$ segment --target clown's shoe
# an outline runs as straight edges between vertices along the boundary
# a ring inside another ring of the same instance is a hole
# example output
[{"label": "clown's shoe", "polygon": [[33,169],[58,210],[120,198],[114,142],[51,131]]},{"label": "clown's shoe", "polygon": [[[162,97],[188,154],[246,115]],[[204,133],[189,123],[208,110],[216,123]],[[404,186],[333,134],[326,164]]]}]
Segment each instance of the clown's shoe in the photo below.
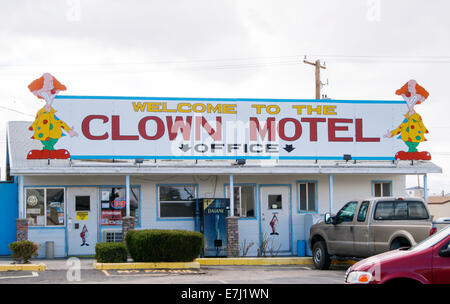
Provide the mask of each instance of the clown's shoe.
[{"label": "clown's shoe", "polygon": [[30,150],[27,155],[27,159],[48,159],[49,157],[49,150]]},{"label": "clown's shoe", "polygon": [[431,160],[431,155],[429,152],[425,151],[420,152],[418,151],[414,152],[410,152],[400,151],[396,153],[395,158],[397,160]]},{"label": "clown's shoe", "polygon": [[58,150],[50,150],[50,157],[48,158],[55,159],[66,159],[70,158],[70,153],[65,149],[60,149]]}]

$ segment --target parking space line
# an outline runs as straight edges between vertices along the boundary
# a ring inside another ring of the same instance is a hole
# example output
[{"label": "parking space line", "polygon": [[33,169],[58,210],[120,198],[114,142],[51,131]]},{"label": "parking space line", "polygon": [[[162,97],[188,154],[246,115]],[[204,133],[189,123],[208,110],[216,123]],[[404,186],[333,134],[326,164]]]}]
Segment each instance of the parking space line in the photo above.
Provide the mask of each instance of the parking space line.
[{"label": "parking space line", "polygon": [[17,276],[1,276],[0,279],[4,279],[21,278],[26,278],[37,277],[39,276],[38,272],[32,272],[31,275]]}]

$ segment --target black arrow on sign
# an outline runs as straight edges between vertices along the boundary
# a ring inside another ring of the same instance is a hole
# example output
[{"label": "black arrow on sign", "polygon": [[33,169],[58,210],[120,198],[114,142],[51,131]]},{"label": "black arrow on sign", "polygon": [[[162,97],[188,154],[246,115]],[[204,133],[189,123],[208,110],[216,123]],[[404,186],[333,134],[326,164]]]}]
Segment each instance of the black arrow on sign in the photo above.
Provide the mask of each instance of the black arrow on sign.
[{"label": "black arrow on sign", "polygon": [[286,143],[285,147],[282,148],[288,152],[289,153],[291,152],[296,148],[292,146],[294,145],[287,145]]},{"label": "black arrow on sign", "polygon": [[190,148],[189,145],[181,144],[181,146],[179,146],[179,150],[180,148],[183,152],[187,152]]}]

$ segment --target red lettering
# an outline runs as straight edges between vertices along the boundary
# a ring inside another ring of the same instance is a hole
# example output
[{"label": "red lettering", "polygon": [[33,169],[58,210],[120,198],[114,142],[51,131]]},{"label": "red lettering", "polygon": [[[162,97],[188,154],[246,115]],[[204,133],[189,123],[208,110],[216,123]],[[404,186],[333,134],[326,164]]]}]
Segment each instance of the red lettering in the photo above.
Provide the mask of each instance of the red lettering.
[{"label": "red lettering", "polygon": [[112,140],[139,140],[139,136],[135,135],[121,135],[120,132],[120,117],[117,115],[112,115]]},{"label": "red lettering", "polygon": [[354,138],[350,137],[336,137],[336,131],[348,131],[348,126],[336,126],[336,123],[353,123],[353,119],[334,119],[330,118],[329,120],[328,118],[328,140],[331,142],[352,142]]},{"label": "red lettering", "polygon": [[102,115],[90,115],[86,117],[85,117],[82,123],[81,127],[83,135],[88,139],[93,140],[104,140],[108,138],[108,132],[106,132],[102,135],[92,135],[90,131],[90,122],[93,120],[98,119],[103,120],[103,124],[109,121],[109,117]]},{"label": "red lettering", "polygon": [[[165,127],[164,128],[164,123],[159,117],[153,116],[146,116],[140,120],[138,127],[139,133],[141,137],[147,140],[156,140],[160,138],[164,135]],[[155,135],[151,136],[147,134],[146,127],[146,125],[149,120],[152,120],[156,122],[156,131]]]},{"label": "red lettering", "polygon": [[310,127],[310,141],[313,142],[317,142],[318,138],[317,137],[317,123],[320,122],[326,122],[326,119],[324,118],[302,118],[301,121],[309,123]]},{"label": "red lettering", "polygon": [[267,119],[266,124],[262,130],[261,130],[258,119],[255,117],[250,117],[250,140],[252,141],[256,141],[257,139],[257,131],[263,141],[265,137],[268,132],[268,140],[270,141],[274,141],[275,139],[275,118],[271,117]]},{"label": "red lettering", "polygon": [[191,129],[192,121],[192,116],[187,116],[186,119],[186,123],[184,123],[183,118],[184,117],[178,116],[175,117],[175,122],[174,124],[171,116],[166,116],[167,125],[169,136],[169,140],[174,140],[177,136],[178,132],[181,128],[182,135],[184,140],[189,140],[190,138]]},{"label": "red lettering", "polygon": [[[284,140],[288,141],[292,141],[296,140],[301,137],[302,132],[302,128],[301,124],[297,119],[291,118],[283,118],[285,119],[281,119],[278,125],[278,129],[279,137]],[[295,130],[294,135],[290,137],[286,136],[285,131],[285,126],[287,122],[293,122],[294,124]]]},{"label": "red lettering", "polygon": [[355,119],[356,142],[380,142],[380,138],[379,137],[375,137],[371,138],[370,137],[364,138],[363,135],[363,127],[362,123],[363,123],[362,119]]},{"label": "red lettering", "polygon": [[214,140],[221,141],[222,139],[222,119],[220,116],[216,117],[216,130],[212,129],[212,128],[208,123],[206,119],[202,116],[196,116],[196,131],[195,129],[196,136],[195,140],[200,140],[200,127],[201,125]]}]

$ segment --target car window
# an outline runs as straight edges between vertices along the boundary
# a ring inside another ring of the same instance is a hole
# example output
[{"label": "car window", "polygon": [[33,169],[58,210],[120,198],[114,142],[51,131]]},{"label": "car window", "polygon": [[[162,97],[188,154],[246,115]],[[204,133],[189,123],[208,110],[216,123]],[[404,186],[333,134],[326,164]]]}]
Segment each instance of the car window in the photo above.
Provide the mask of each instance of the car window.
[{"label": "car window", "polygon": [[356,209],[358,202],[349,202],[339,211],[336,217],[338,223],[345,222],[349,222],[353,221],[353,218],[356,211]]},{"label": "car window", "polygon": [[408,202],[408,208],[409,218],[412,219],[427,219],[429,216],[427,211],[423,203],[419,202]]},{"label": "car window", "polygon": [[369,205],[369,201],[366,201],[362,202],[358,213],[357,220],[359,222],[365,222]]},{"label": "car window", "polygon": [[376,206],[376,208],[374,218],[377,220],[381,220],[392,219],[394,216],[394,202],[379,202]]},{"label": "car window", "polygon": [[381,201],[377,203],[374,215],[374,219],[379,220],[401,220],[424,219],[428,219],[429,217],[428,213],[423,203],[419,201]]},{"label": "car window", "polygon": [[439,242],[446,237],[450,235],[450,226],[447,227],[435,233],[424,240],[422,242],[418,243],[410,248],[409,251],[419,251],[430,247],[433,246]]}]

